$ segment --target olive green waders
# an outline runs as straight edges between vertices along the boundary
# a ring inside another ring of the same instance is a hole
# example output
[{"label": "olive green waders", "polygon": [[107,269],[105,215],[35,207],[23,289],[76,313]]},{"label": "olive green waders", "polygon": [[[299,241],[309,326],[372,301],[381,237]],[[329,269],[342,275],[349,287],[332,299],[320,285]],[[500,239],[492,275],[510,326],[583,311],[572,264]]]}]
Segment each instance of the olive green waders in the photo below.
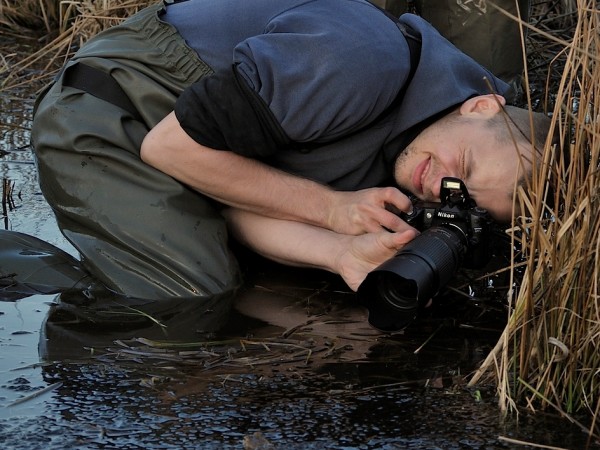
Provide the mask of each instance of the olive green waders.
[{"label": "olive green waders", "polygon": [[[239,267],[228,248],[226,224],[212,201],[144,163],[140,158],[140,146],[147,132],[173,109],[176,98],[185,87],[212,71],[185,43],[172,26],[159,20],[162,7],[157,5],[146,9],[119,25],[100,34],[82,47],[68,64],[56,82],[39,102],[35,112],[32,134],[42,192],[53,209],[62,232],[81,254],[84,268],[113,292],[135,298],[149,300],[230,296],[240,284]],[[96,80],[89,80],[88,73],[102,75]]]}]

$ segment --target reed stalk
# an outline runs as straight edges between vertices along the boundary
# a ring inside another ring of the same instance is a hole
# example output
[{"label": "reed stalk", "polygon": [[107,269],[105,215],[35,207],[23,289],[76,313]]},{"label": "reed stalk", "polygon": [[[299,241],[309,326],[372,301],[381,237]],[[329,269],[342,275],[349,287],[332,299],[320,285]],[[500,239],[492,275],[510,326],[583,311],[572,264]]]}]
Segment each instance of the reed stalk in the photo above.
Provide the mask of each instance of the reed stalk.
[{"label": "reed stalk", "polygon": [[600,438],[600,304],[599,300],[600,256],[600,34],[600,11],[595,1],[577,0],[577,19],[572,40],[564,47],[565,65],[556,94],[552,125],[559,143],[547,142],[530,184],[517,190],[516,199],[523,214],[515,219],[513,229],[515,240],[526,257],[526,267],[518,291],[511,302],[508,323],[498,343],[471,381],[474,385],[486,374],[492,374],[497,382],[500,408],[507,412],[523,406],[533,411],[551,408],[580,425],[594,439]]},{"label": "reed stalk", "polygon": [[0,0],[0,27],[6,30],[11,30],[15,33],[32,30],[38,30],[42,33],[54,33],[57,9],[56,6],[59,3],[54,0]]}]

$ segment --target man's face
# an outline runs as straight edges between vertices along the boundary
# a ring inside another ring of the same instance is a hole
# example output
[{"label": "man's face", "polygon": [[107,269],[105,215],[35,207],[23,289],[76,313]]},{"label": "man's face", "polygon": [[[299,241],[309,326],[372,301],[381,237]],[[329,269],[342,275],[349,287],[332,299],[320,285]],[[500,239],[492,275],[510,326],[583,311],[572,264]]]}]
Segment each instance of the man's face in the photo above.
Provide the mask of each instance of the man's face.
[{"label": "man's face", "polygon": [[399,157],[395,167],[395,178],[400,187],[408,190],[424,201],[439,201],[441,179],[447,176],[459,178],[463,180],[471,196],[480,207],[487,209],[494,218],[501,221],[509,221],[512,215],[512,196],[514,185],[523,172],[515,146],[511,143],[502,144],[495,138],[493,129],[486,125],[484,121],[476,118],[459,116],[455,121],[440,127],[433,126],[423,131]]}]

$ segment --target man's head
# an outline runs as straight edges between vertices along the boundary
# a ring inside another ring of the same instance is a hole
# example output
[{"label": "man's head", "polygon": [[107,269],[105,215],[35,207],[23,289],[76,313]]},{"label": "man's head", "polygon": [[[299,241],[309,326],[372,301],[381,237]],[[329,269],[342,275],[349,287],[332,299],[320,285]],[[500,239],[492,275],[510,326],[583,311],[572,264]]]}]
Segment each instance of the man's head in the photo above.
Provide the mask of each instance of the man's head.
[{"label": "man's head", "polygon": [[530,116],[533,120],[535,146],[538,151],[544,145],[550,120],[540,112],[532,115],[527,111],[516,107],[505,106],[505,98],[495,95],[483,95],[469,99],[458,108],[423,130],[397,159],[395,167],[395,177],[399,186],[410,191],[422,200],[439,201],[440,182],[443,177],[450,176],[463,179],[470,194],[479,206],[487,209],[496,220],[507,221],[511,219],[513,191],[516,183],[521,183],[531,172],[532,150]]}]

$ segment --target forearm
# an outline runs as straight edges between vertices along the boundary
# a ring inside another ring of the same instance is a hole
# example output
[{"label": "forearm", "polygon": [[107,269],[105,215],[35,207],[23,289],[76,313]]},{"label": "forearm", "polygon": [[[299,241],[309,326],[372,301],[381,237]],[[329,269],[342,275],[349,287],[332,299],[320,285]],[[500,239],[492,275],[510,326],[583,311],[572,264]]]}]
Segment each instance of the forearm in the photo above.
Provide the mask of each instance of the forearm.
[{"label": "forearm", "polygon": [[326,229],[292,221],[274,219],[230,208],[224,211],[229,228],[235,237],[247,246],[263,256],[278,262],[289,265],[323,269],[340,275],[351,289],[356,290],[369,272],[393,256],[408,242],[416,236],[416,230],[410,229],[396,233],[385,231],[363,234],[356,236],[337,233]]},{"label": "forearm", "polygon": [[171,114],[151,131],[142,145],[142,157],[144,161],[198,191],[227,205],[270,217],[298,221],[324,227],[328,226],[328,213],[332,208],[335,192],[327,187],[309,180],[294,176],[270,167],[260,162],[241,156],[229,151],[212,150],[197,143],[181,130],[175,116]]},{"label": "forearm", "polygon": [[237,240],[254,251],[269,259],[286,265],[321,269],[339,274],[335,259],[351,236],[339,234],[322,228],[294,221],[275,219],[251,213],[239,209],[229,208],[223,211],[230,231]]}]

